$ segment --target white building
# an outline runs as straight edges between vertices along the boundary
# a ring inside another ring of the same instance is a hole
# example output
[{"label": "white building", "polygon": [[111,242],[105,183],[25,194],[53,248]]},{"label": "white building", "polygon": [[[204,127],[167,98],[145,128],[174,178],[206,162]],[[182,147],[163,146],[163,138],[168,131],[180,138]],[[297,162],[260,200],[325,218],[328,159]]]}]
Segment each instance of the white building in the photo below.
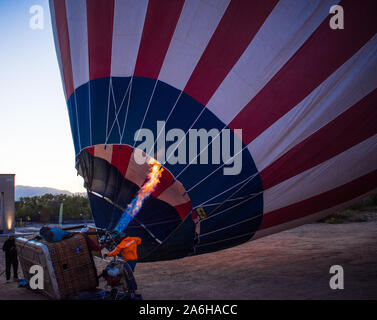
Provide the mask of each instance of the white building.
[{"label": "white building", "polygon": [[15,222],[15,174],[0,174],[0,233],[9,233],[10,231],[14,232]]}]

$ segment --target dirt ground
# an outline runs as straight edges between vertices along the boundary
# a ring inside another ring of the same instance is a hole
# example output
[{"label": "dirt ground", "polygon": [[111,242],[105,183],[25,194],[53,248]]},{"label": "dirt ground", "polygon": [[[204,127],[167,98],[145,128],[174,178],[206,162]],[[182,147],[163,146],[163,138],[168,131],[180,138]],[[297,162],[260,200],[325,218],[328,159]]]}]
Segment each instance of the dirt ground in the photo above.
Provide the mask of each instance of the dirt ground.
[{"label": "dirt ground", "polygon": [[[135,273],[140,292],[146,300],[153,299],[171,300],[176,299],[304,299],[377,299],[377,221],[336,224],[318,223],[303,226],[246,243],[240,246],[214,253],[165,262],[137,264]],[[43,296],[23,288],[18,288],[17,283],[5,284],[5,275],[0,275],[0,282],[0,299],[47,299]],[[329,286],[330,275],[329,270],[332,265],[341,265],[344,270],[344,290],[332,290]],[[2,253],[0,260],[0,274],[4,271],[4,257]],[[103,266],[103,262],[99,258],[96,262],[99,271]]]}]

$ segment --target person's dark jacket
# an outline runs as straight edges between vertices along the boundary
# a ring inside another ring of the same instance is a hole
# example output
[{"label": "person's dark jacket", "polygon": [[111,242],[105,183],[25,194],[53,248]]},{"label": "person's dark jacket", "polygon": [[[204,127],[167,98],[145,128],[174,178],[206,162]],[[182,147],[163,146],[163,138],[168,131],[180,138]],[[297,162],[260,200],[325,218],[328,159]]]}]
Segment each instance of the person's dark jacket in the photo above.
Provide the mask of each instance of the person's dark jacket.
[{"label": "person's dark jacket", "polygon": [[12,259],[16,257],[17,257],[17,251],[15,241],[15,239],[8,239],[4,242],[2,250],[5,252],[6,259]]}]

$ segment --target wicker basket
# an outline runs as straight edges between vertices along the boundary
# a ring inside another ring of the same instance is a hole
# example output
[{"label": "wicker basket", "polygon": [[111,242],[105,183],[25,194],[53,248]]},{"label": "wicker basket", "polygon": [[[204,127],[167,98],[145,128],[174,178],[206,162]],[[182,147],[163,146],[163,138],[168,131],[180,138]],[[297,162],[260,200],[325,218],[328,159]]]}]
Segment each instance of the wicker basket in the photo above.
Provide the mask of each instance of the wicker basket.
[{"label": "wicker basket", "polygon": [[80,292],[96,288],[98,284],[97,274],[92,255],[88,247],[85,237],[79,233],[73,236],[60,242],[51,243],[44,241],[37,241],[24,238],[16,238],[19,259],[25,278],[29,281],[32,275],[29,272],[31,265],[39,265],[43,267],[44,271],[44,288],[41,292],[54,299],[65,299]]}]

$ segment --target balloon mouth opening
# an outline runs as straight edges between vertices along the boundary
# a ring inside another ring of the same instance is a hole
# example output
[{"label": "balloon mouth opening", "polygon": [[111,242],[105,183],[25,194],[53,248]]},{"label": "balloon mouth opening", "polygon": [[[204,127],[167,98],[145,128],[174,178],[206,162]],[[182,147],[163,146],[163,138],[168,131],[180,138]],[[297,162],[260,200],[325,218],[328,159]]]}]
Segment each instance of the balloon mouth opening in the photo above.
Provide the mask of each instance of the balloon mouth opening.
[{"label": "balloon mouth opening", "polygon": [[120,233],[124,232],[128,225],[138,214],[142,208],[144,203],[158,187],[164,169],[161,165],[155,158],[149,157],[147,160],[147,162],[150,167],[145,181],[138,191],[136,195],[127,206],[119,220],[114,230]]},{"label": "balloon mouth opening", "polygon": [[[192,214],[196,217],[192,210],[191,200],[182,183],[174,178],[170,170],[157,160],[158,154],[149,157],[142,151],[129,145],[109,144],[100,144],[83,149],[77,157],[76,167],[79,173],[84,179],[84,186],[88,192],[110,200],[111,204],[122,212],[132,204],[131,214],[144,224],[165,223],[175,220],[178,226],[188,215]],[[117,219],[107,217],[103,225],[107,225],[107,220],[111,220],[106,228],[111,229],[115,227],[120,218],[118,213]],[[93,217],[96,221],[94,208],[91,204]],[[156,214],[146,214],[145,211],[156,212]],[[140,155],[145,160],[140,162]]]}]

